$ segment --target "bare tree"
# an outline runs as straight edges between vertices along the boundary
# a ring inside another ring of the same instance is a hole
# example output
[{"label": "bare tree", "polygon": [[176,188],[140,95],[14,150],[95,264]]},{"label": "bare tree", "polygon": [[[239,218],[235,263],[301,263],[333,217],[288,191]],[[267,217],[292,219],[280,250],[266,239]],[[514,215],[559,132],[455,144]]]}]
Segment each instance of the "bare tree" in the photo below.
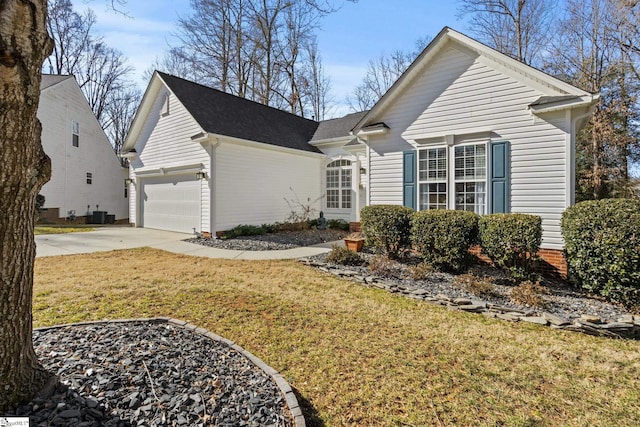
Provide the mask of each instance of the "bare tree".
[{"label": "bare tree", "polygon": [[553,3],[549,0],[462,0],[461,5],[458,10],[459,16],[471,15],[469,29],[472,34],[491,47],[520,61],[529,64],[536,64],[549,37],[549,30],[553,15]]},{"label": "bare tree", "polygon": [[[174,65],[178,60],[194,71],[189,78],[194,78],[218,89],[305,116],[310,109],[307,85],[314,84],[320,80],[307,78],[310,58],[306,47],[314,38],[314,33],[322,16],[336,9],[330,0],[191,0],[192,14],[179,20],[179,38],[182,44],[173,48],[169,54],[173,59],[163,60],[164,65]],[[186,77],[180,67],[176,67],[181,76]],[[320,59],[316,54],[315,61]]]},{"label": "bare tree", "polygon": [[[104,128],[110,140],[117,155],[120,156],[130,127],[141,99],[141,94],[139,90],[133,87],[122,87],[111,92],[104,113]],[[121,159],[122,165],[127,166],[126,159]]]},{"label": "bare tree", "polygon": [[50,74],[74,74],[79,68],[83,52],[92,41],[91,31],[96,19],[92,11],[88,10],[83,16],[73,10],[73,6],[70,0],[48,0],[48,11],[47,30],[54,41],[53,53],[47,59]]},{"label": "bare tree", "polygon": [[425,37],[416,41],[416,47],[414,51],[407,51],[397,50],[388,55],[383,53],[378,57],[369,61],[366,74],[361,84],[356,87],[351,95],[346,99],[353,111],[362,111],[370,109],[386,92],[422,51],[431,39],[430,37]]},{"label": "bare tree", "polygon": [[36,198],[40,189],[50,179],[51,167],[50,160],[44,152],[40,140],[41,126],[36,117],[40,94],[41,68],[44,60],[52,51],[53,43],[47,33],[46,23],[47,9],[46,0],[5,0],[0,3],[0,118],[0,225],[0,382],[2,389],[0,396],[0,413],[4,413],[13,406],[34,396],[42,387],[50,376],[39,365],[33,348],[32,335],[32,312],[33,272],[35,253],[34,229],[36,216]]},{"label": "bare tree", "polygon": [[301,93],[305,100],[304,104],[310,109],[313,120],[325,120],[331,112],[333,101],[331,94],[331,79],[325,75],[316,41],[312,40],[305,44],[305,52],[308,58],[306,63],[306,67],[303,71],[302,86]]},{"label": "bare tree", "polygon": [[639,88],[638,79],[621,38],[620,30],[625,25],[614,0],[592,0],[587,2],[574,0],[568,0],[565,18],[558,22],[555,40],[547,64],[547,69],[589,92],[600,92],[602,96],[590,123],[577,140],[578,158],[577,172],[578,190],[577,199],[596,199],[614,196],[622,196],[628,193],[629,179],[629,161],[635,159],[639,150],[638,135],[638,106],[636,102]]}]

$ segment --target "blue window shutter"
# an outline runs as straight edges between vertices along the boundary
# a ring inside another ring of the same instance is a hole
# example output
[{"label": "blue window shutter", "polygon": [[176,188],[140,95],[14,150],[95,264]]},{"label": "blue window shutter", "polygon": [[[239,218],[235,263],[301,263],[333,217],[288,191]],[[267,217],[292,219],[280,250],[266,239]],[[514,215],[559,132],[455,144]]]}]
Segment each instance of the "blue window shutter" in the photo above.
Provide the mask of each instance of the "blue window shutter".
[{"label": "blue window shutter", "polygon": [[510,212],[510,144],[506,142],[499,142],[491,143],[491,170],[490,174],[491,180],[491,200],[489,213],[505,213]]},{"label": "blue window shutter", "polygon": [[403,205],[411,208],[415,210],[416,208],[416,192],[417,194],[416,185],[417,178],[416,169],[416,152],[413,150],[403,151]]}]

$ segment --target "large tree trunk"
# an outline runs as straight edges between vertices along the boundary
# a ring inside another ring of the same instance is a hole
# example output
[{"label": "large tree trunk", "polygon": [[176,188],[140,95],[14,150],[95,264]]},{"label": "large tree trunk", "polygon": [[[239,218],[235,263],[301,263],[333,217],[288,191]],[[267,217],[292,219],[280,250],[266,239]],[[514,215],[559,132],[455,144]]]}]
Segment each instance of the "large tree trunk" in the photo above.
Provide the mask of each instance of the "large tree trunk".
[{"label": "large tree trunk", "polygon": [[0,0],[0,414],[19,402],[32,398],[46,381],[47,375],[39,366],[32,344],[32,310],[33,270],[35,255],[34,229],[35,221],[35,199],[40,189],[49,180],[51,168],[49,159],[43,151],[40,139],[41,127],[36,117],[40,93],[41,67],[44,60],[52,50],[52,43],[46,32],[46,0]]}]

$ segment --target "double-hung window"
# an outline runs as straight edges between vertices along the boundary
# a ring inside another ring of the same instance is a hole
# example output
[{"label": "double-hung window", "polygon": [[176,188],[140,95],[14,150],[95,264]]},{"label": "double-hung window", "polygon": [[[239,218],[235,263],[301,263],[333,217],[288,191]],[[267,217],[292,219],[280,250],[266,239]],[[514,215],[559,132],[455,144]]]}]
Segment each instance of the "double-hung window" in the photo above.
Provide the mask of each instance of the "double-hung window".
[{"label": "double-hung window", "polygon": [[342,159],[336,160],[328,164],[326,170],[326,207],[329,209],[351,209],[351,203],[352,171],[351,161]]},{"label": "double-hung window", "polygon": [[471,211],[480,214],[486,214],[486,181],[487,177],[486,170],[486,146],[483,144],[459,146],[454,147],[454,153],[455,171],[454,175],[455,195],[455,209]]},{"label": "double-hung window", "polygon": [[487,203],[486,191],[487,185],[487,173],[486,144],[472,144],[470,145],[462,145],[431,147],[420,149],[418,153],[419,205],[419,210],[438,209],[453,209],[473,211],[479,214],[485,214]]}]

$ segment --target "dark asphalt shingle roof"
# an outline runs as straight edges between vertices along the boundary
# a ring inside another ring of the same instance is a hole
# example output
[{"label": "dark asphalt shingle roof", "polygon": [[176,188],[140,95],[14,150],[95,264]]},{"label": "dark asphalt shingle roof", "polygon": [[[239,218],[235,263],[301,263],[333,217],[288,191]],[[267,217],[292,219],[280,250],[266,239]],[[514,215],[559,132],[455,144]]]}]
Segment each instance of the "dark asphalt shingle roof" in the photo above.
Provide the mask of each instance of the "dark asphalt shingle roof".
[{"label": "dark asphalt shingle roof", "polygon": [[368,112],[366,111],[352,113],[340,118],[326,120],[321,122],[315,132],[311,141],[315,141],[341,137],[345,137],[350,135],[350,132],[353,128],[364,116]]},{"label": "dark asphalt shingle roof", "polygon": [[310,152],[321,152],[308,143],[318,127],[319,123],[299,116],[205,86],[163,73],[157,72],[161,78],[198,123],[206,132]]}]

